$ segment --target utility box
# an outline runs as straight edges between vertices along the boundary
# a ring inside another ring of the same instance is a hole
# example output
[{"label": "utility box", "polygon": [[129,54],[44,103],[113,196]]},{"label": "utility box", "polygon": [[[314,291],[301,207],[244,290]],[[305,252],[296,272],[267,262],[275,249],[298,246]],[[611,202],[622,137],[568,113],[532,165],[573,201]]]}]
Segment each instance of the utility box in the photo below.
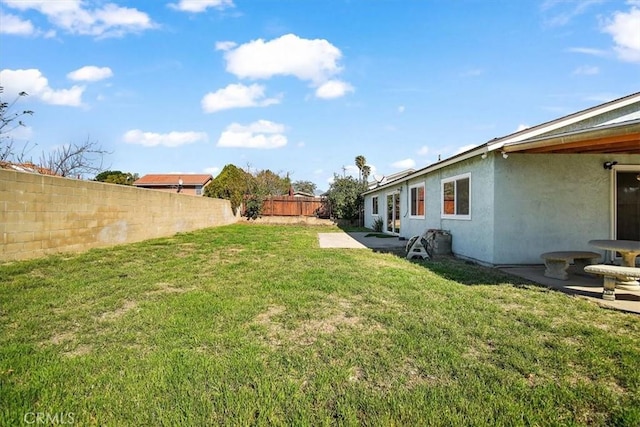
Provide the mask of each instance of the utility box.
[{"label": "utility box", "polygon": [[433,248],[433,255],[452,255],[452,236],[450,232],[446,230],[434,230],[435,234]]}]

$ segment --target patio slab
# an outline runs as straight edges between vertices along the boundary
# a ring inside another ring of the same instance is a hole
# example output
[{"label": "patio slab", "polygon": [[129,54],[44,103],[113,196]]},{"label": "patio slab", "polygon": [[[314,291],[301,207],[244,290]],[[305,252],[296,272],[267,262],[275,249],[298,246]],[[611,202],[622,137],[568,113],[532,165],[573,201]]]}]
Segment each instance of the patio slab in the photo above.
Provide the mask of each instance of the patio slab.
[{"label": "patio slab", "polygon": [[343,248],[362,249],[366,249],[366,246],[350,236],[349,234],[340,232],[336,232],[334,233],[318,233],[318,239],[320,248]]},{"label": "patio slab", "polygon": [[335,232],[331,233],[318,233],[319,246],[322,248],[334,248],[379,249],[385,249],[389,250],[400,249],[404,249],[407,242],[406,240],[401,240],[397,237],[393,236],[389,237],[377,237],[371,232]]}]

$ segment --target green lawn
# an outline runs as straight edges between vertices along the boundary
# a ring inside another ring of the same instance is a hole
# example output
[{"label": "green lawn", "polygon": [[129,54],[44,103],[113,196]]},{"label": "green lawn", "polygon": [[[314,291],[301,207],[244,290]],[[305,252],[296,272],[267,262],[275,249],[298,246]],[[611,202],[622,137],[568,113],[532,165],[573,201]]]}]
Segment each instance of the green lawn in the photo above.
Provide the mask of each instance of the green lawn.
[{"label": "green lawn", "polygon": [[360,250],[318,248],[317,233],[327,228],[268,226],[238,224],[135,244],[0,266],[0,424],[5,425],[33,424],[35,415],[87,425],[379,425],[640,425],[640,316],[600,308],[593,303],[525,283],[496,271],[455,261],[409,262],[393,255]]}]

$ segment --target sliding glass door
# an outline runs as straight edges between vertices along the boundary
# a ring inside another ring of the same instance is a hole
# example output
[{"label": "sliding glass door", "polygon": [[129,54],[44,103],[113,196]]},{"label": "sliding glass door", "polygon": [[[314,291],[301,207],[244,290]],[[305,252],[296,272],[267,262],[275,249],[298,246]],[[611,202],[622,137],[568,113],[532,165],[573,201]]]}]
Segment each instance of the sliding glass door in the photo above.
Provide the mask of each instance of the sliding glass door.
[{"label": "sliding glass door", "polygon": [[616,170],[615,197],[615,227],[616,239],[621,240],[631,240],[640,241],[640,167],[636,170]]},{"label": "sliding glass door", "polygon": [[387,205],[386,214],[386,232],[394,234],[400,234],[400,195],[397,191],[393,193],[390,193],[386,195],[387,200],[386,207]]}]

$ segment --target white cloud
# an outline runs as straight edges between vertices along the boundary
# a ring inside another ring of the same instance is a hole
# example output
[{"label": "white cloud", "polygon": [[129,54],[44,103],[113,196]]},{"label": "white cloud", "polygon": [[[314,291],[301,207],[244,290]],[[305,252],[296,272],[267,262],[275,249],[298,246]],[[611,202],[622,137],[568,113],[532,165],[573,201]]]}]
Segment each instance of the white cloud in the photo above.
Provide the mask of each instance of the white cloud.
[{"label": "white cloud", "polygon": [[279,75],[285,75],[294,76],[301,80],[315,82],[319,84],[327,80],[341,71],[338,62],[342,55],[341,51],[326,40],[322,39],[309,40],[301,38],[293,34],[288,34],[270,41],[259,39],[243,44],[233,49],[226,51],[225,56],[227,63],[226,70],[240,78],[266,79]]},{"label": "white cloud", "polygon": [[114,72],[108,67],[86,66],[67,74],[68,78],[74,81],[97,81],[112,77]]},{"label": "white cloud", "polygon": [[272,149],[284,147],[287,143],[287,139],[284,134],[285,126],[277,123],[266,120],[260,120],[245,126],[235,123],[229,125],[225,131],[223,131],[217,143],[217,147],[238,148]]},{"label": "white cloud", "polygon": [[454,155],[456,155],[467,151],[478,146],[478,144],[470,144],[462,146],[455,151]]},{"label": "white cloud", "polygon": [[7,97],[11,99],[15,97],[20,92],[24,91],[31,97],[38,99],[45,103],[54,105],[77,106],[82,106],[82,95],[85,89],[85,86],[73,86],[68,89],[54,89],[49,86],[48,79],[37,69],[21,69],[15,70],[5,69],[0,71],[0,79]]},{"label": "white cloud", "polygon": [[71,106],[81,106],[82,104],[81,98],[85,88],[84,86],[74,86],[70,89],[48,90],[39,95],[43,102],[54,105]]},{"label": "white cloud", "polygon": [[236,47],[238,43],[231,41],[220,41],[215,43],[215,50],[226,51],[230,50]]},{"label": "white cloud", "polygon": [[350,84],[337,80],[329,80],[317,88],[316,93],[316,97],[324,99],[332,99],[341,97],[345,95],[346,93],[355,91],[354,89]]},{"label": "white cloud", "polygon": [[220,172],[220,168],[218,167],[208,167],[203,170],[204,174],[205,173],[211,174],[214,178]]},{"label": "white cloud", "polygon": [[[340,171],[339,175],[344,175],[353,177],[359,179],[361,178],[361,172],[355,164],[350,164],[342,167]],[[369,179],[373,179],[373,175],[377,172],[377,168],[374,165],[368,164],[365,165],[369,167]]]},{"label": "white cloud", "polygon": [[233,7],[233,0],[181,0],[176,4],[169,4],[170,7],[174,9],[187,12],[198,13],[206,11],[206,9],[211,8],[215,8],[222,9],[226,7]]},{"label": "white cloud", "polygon": [[579,75],[595,75],[599,74],[600,69],[596,66],[590,66],[584,65],[586,66],[581,66],[574,70],[572,74]]},{"label": "white cloud", "polygon": [[406,109],[404,105],[400,105],[399,107],[398,105],[397,112],[400,114],[404,113]]},{"label": "white cloud", "polygon": [[33,128],[25,125],[26,126],[18,126],[14,127],[8,131],[3,129],[3,134],[7,134],[6,136],[12,140],[18,141],[25,142],[30,140],[34,134]]},{"label": "white cloud", "polygon": [[603,0],[547,0],[541,4],[542,11],[548,14],[548,16],[545,21],[548,26],[564,26],[571,22],[574,18],[587,12],[587,11],[591,6],[603,3]]},{"label": "white cloud", "polygon": [[598,49],[582,47],[576,47],[567,49],[570,52],[580,53],[595,56],[605,56],[608,54],[607,51]]},{"label": "white cloud", "polygon": [[264,86],[257,84],[246,86],[242,84],[231,84],[226,87],[215,92],[206,94],[201,101],[203,112],[211,113],[227,109],[251,107],[262,107],[277,104],[281,101],[277,98],[265,98],[264,90]]},{"label": "white cloud", "polygon": [[356,177],[358,176],[359,170],[356,165],[347,165],[343,167],[343,172],[346,172],[347,175],[350,175]]},{"label": "white cloud", "polygon": [[5,14],[0,11],[0,21],[2,24],[0,27],[0,33],[16,35],[30,35],[34,33],[35,29],[32,23],[28,20],[23,20],[19,17],[11,14]]},{"label": "white cloud", "polygon": [[620,59],[629,62],[640,62],[640,9],[636,8],[640,3],[636,2],[628,2],[633,7],[627,12],[616,12],[611,19],[607,21],[603,28],[604,32],[609,34],[613,37],[615,45],[614,49],[617,53]]},{"label": "white cloud", "polygon": [[425,156],[428,155],[429,151],[429,150],[428,146],[422,146],[417,152],[417,154],[421,156]]},{"label": "white cloud", "polygon": [[203,132],[195,132],[191,131],[187,132],[177,132],[175,131],[163,134],[150,132],[144,132],[137,129],[126,131],[122,138],[125,143],[136,144],[148,147],[162,146],[169,147],[176,147],[187,144],[208,140],[207,134]]},{"label": "white cloud", "polygon": [[516,130],[516,132],[519,132],[524,130],[530,128],[530,126],[525,124],[519,124]]},{"label": "white cloud", "polygon": [[85,7],[86,2],[79,0],[54,1],[48,0],[4,0],[4,4],[9,7],[21,11],[34,10],[46,16],[50,23],[72,34],[88,35],[99,37],[107,37],[120,36],[132,32],[138,32],[152,28],[156,26],[147,14],[136,9],[118,6],[112,3],[107,3],[97,9],[89,9]]},{"label": "white cloud", "polygon": [[305,39],[293,34],[287,34],[272,40],[258,39],[239,45],[231,41],[221,41],[216,43],[216,50],[223,51],[226,64],[226,70],[237,77],[243,79],[269,79],[275,76],[292,76],[309,83],[316,89],[315,94],[318,98],[327,99],[333,99],[341,97],[355,90],[349,83],[334,78],[342,72],[342,67],[338,64],[343,55],[340,50],[325,39]]},{"label": "white cloud", "polygon": [[416,164],[416,163],[413,159],[409,158],[406,159],[397,161],[391,164],[392,167],[400,169],[407,169],[414,168]]}]

